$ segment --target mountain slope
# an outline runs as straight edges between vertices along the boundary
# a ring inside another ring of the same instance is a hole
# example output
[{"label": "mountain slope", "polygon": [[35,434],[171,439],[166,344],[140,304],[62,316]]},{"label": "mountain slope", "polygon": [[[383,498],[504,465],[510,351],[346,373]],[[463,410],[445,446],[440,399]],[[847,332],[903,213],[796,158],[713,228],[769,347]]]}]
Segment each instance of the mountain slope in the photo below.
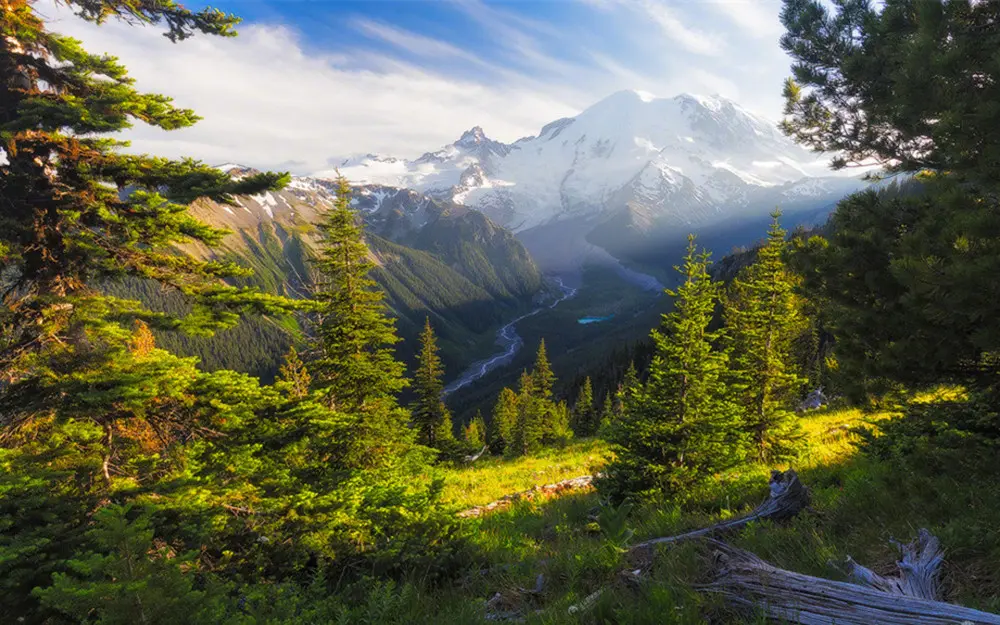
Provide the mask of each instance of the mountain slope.
[{"label": "mountain slope", "polygon": [[[374,155],[343,160],[338,169],[356,183],[416,190],[431,197],[472,207],[521,235],[538,227],[571,221],[588,224],[589,239],[621,258],[662,242],[665,237],[735,221],[745,221],[766,215],[778,205],[788,214],[830,204],[863,185],[858,179],[826,175],[824,161],[785,138],[772,123],[723,98],[682,95],[672,98],[654,98],[639,92],[623,90],[604,99],[573,118],[559,119],[543,127],[538,135],[505,144],[489,139],[479,127],[469,130],[455,143],[411,161]],[[332,176],[332,172],[319,172],[317,178]]]},{"label": "mountain slope", "polygon": [[[376,268],[372,274],[387,293],[387,304],[397,318],[397,327],[404,341],[397,349],[400,357],[409,360],[416,348],[416,337],[428,316],[439,334],[444,362],[453,374],[492,345],[494,328],[526,307],[542,285],[539,271],[525,249],[513,235],[478,212],[412,191],[370,185],[354,188],[353,205],[366,223],[366,238]],[[311,260],[321,236],[316,224],[335,198],[330,181],[296,178],[284,191],[237,197],[236,207],[199,199],[190,212],[208,224],[232,230],[217,249],[191,247],[183,251],[199,256],[229,260],[253,270],[254,275],[241,282],[293,297],[307,297],[311,286]],[[270,378],[291,340],[294,320],[247,321],[214,339],[163,337],[171,347],[183,353],[200,355],[209,369],[224,365]],[[128,289],[147,300],[159,297],[134,284]],[[253,172],[246,168],[230,164],[224,167],[235,177]],[[231,341],[240,343],[235,353]]]}]

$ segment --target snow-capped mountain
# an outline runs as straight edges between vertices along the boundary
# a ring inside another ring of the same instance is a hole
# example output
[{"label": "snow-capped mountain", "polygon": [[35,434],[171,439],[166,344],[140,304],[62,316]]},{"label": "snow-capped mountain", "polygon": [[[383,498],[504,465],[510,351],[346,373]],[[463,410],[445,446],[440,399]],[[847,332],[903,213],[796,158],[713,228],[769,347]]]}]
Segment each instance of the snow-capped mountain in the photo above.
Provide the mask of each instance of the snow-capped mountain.
[{"label": "snow-capped mountain", "polygon": [[[604,99],[572,118],[559,119],[543,127],[538,135],[506,144],[489,139],[480,127],[473,128],[452,144],[411,161],[374,155],[343,160],[337,169],[353,183],[413,189],[428,195],[478,209],[516,233],[567,220],[585,219],[596,225],[619,216],[621,210],[642,215],[649,228],[710,225],[733,217],[743,220],[767,213],[776,207],[827,204],[862,186],[859,180],[829,175],[824,160],[794,144],[777,130],[775,124],[749,112],[728,99],[684,94],[673,98],[655,98],[637,91],[621,91]],[[317,172],[316,178],[331,178],[335,171]]]}]

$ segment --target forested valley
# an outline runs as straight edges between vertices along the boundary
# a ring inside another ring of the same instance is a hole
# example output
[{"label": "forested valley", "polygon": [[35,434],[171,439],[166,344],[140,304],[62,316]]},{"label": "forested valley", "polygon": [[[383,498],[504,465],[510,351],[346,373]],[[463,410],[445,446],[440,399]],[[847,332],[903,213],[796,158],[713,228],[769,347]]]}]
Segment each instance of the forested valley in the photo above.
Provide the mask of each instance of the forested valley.
[{"label": "forested valley", "polygon": [[[754,247],[714,255],[690,235],[647,337],[557,370],[546,338],[524,345],[533,361],[455,408],[444,389],[448,367],[490,350],[474,338],[544,301],[542,276],[515,237],[477,212],[437,203],[418,229],[360,217],[354,201],[364,192],[340,176],[312,221],[236,233],[206,222],[206,210],[289,188],[288,173],[222,170],[195,160],[132,154],[115,134],[137,123],[168,131],[195,125],[198,116],[161,95],[141,93],[117,58],[90,54],[29,0],[0,0],[0,573],[0,621],[15,623],[830,623],[1000,623],[1000,491],[1000,53],[1000,2],[946,1],[783,0],[781,47],[793,58],[781,131],[802,145],[834,156],[833,168],[863,167],[880,184],[843,198],[821,228],[788,228],[779,206]],[[170,0],[63,0],[86,20],[153,25],[179,47],[190,37],[235,37],[239,18],[211,9],[190,10]],[[278,284],[293,265],[301,282]]]}]

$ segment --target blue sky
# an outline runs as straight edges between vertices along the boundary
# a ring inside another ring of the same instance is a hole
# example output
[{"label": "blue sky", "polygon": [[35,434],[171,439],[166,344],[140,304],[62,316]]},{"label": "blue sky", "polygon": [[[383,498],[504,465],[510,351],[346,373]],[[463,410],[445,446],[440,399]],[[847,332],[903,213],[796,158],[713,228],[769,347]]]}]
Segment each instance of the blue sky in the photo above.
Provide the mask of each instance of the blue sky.
[{"label": "blue sky", "polygon": [[170,133],[139,128],[129,133],[135,149],[172,156],[191,155],[212,162],[237,162],[304,173],[323,168],[346,154],[374,152],[413,157],[456,139],[467,128],[480,124],[491,137],[508,142],[537,132],[544,123],[576,113],[615,91],[631,87],[667,98],[681,92],[724,95],[773,120],[780,116],[780,89],[790,64],[776,42],[781,33],[778,0],[420,0],[394,1],[266,0],[226,0],[209,4],[245,18],[237,39],[197,37],[175,45],[166,41],[155,28],[137,28],[114,23],[99,27],[81,22],[62,8],[42,7],[54,30],[77,36],[91,51],[112,53],[124,61],[142,89],[171,95],[179,105],[195,109],[205,120],[193,128]]}]

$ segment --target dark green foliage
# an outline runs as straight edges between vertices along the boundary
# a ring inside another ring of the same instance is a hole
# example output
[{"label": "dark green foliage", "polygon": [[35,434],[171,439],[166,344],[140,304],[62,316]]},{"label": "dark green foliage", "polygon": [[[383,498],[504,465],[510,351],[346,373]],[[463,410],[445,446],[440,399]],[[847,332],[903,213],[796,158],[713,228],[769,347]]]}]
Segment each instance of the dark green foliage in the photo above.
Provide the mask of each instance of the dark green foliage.
[{"label": "dark green foliage", "polygon": [[988,395],[974,395],[967,399],[920,403],[912,402],[906,405],[903,415],[897,418],[880,421],[870,426],[855,430],[861,437],[860,448],[869,455],[879,460],[931,472],[963,475],[1000,454],[1000,414]]},{"label": "dark green foliage", "polygon": [[674,312],[664,315],[661,328],[652,332],[656,350],[647,381],[640,385],[633,375],[623,393],[623,413],[610,426],[607,436],[615,456],[598,482],[598,488],[614,500],[664,493],[676,495],[710,475],[739,461],[742,446],[739,409],[725,387],[729,355],[721,346],[723,331],[710,330],[721,287],[708,274],[709,254],[697,252],[692,236],[683,266],[678,268],[685,280],[676,291],[667,291],[675,300]]},{"label": "dark green foliage", "polygon": [[804,331],[806,325],[800,310],[800,301],[793,291],[795,279],[782,260],[787,246],[785,234],[778,221],[780,214],[776,212],[765,244],[758,249],[754,262],[742,270],[731,284],[724,302],[724,316],[728,339],[732,349],[731,361],[734,369],[732,384],[736,399],[742,408],[742,426],[748,435],[759,461],[772,461],[789,457],[793,452],[793,443],[796,437],[796,417],[792,411],[801,394],[804,379],[798,375],[793,359],[792,341]]},{"label": "dark green foliage", "polygon": [[884,163],[890,172],[920,172],[921,184],[861,193],[841,202],[826,229],[826,238],[814,238],[802,245],[797,260],[809,297],[823,307],[826,327],[835,337],[836,374],[844,390],[856,399],[867,399],[903,385],[921,386],[947,379],[986,388],[995,382],[998,369],[993,355],[1000,346],[997,309],[998,209],[996,172],[1000,169],[1000,112],[997,81],[990,79],[998,67],[1000,5],[993,2],[912,2],[891,0],[878,8],[852,0],[830,10],[811,0],[788,0],[781,16],[788,31],[781,43],[795,57],[794,80],[786,89],[787,109],[786,132],[810,147],[846,151],[838,166],[870,159]]},{"label": "dark green foliage", "polygon": [[439,450],[454,440],[451,416],[442,398],[444,387],[442,380],[444,373],[438,353],[435,334],[428,317],[421,338],[419,355],[413,383],[416,399],[411,409],[413,427],[416,429],[418,443]]},{"label": "dark green foliage", "polygon": [[507,455],[524,455],[537,451],[541,446],[546,429],[545,417],[547,407],[539,397],[539,391],[535,386],[535,377],[526,372],[522,372],[518,391],[516,404],[517,410],[510,443],[506,448]]},{"label": "dark green foliage", "polygon": [[338,180],[337,204],[327,212],[320,226],[325,235],[319,258],[315,261],[318,274],[316,298],[320,303],[316,330],[319,341],[319,355],[309,365],[313,371],[315,387],[321,391],[329,405],[344,410],[355,410],[373,402],[384,403],[408,384],[403,375],[404,365],[395,359],[392,347],[399,340],[394,331],[394,322],[388,315],[383,301],[384,295],[368,274],[374,267],[363,239],[363,230],[350,206],[350,187],[345,178]]},{"label": "dark green foliage", "polygon": [[786,30],[780,45],[793,57],[792,76],[786,86],[785,132],[804,145],[826,152],[841,153],[834,161],[835,167],[875,161],[898,173],[929,169],[952,172],[963,177],[995,180],[1000,160],[1000,84],[994,78],[1000,65],[996,52],[1000,47],[1000,6],[997,2],[888,0],[878,6],[866,0],[847,0],[835,4],[832,11],[819,0],[785,0],[781,18]]},{"label": "dark green foliage", "polygon": [[590,377],[586,377],[573,406],[571,427],[576,436],[590,436],[596,433],[599,425],[600,417],[593,395],[593,391]]},{"label": "dark green foliage", "polygon": [[38,597],[43,608],[56,610],[78,621],[106,625],[130,625],[136,623],[191,624],[198,623],[218,623],[225,616],[226,598],[223,588],[210,586],[208,590],[194,589],[195,576],[183,573],[184,569],[193,567],[197,553],[177,554],[167,545],[154,543],[152,528],[147,513],[129,521],[130,507],[111,505],[100,509],[95,513],[94,527],[87,532],[87,537],[94,550],[79,554],[66,562],[68,572],[54,574],[51,587],[36,589],[33,594]]},{"label": "dark green foliage", "polygon": [[994,383],[998,365],[993,355],[1000,349],[1000,326],[996,322],[1000,295],[997,284],[1000,222],[994,198],[971,193],[969,188],[938,178],[916,187],[912,184],[858,194],[841,202],[830,221],[825,238],[815,237],[799,244],[793,259],[805,280],[806,294],[822,306],[827,330],[835,336],[836,373],[843,391],[857,400],[905,385],[918,387],[949,380],[985,387]]},{"label": "dark green foliage", "polygon": [[506,452],[513,452],[514,433],[518,420],[518,395],[512,390],[504,387],[498,396],[491,415],[488,438],[492,453],[498,454]]}]

